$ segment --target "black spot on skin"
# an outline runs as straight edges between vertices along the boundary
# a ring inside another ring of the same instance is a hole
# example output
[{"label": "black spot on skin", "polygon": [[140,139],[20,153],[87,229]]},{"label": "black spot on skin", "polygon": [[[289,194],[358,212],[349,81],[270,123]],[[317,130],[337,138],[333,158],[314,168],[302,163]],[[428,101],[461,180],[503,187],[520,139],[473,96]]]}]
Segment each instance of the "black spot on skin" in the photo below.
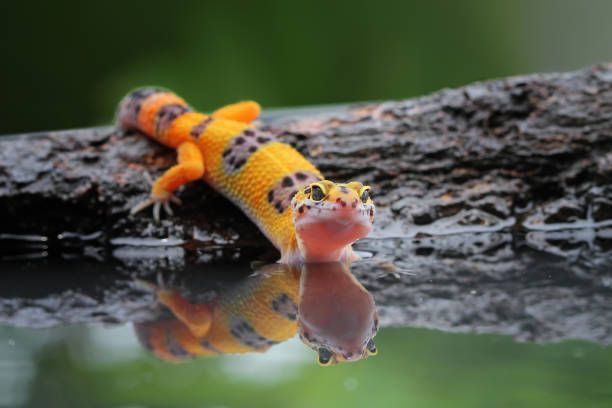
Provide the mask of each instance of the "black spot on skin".
[{"label": "black spot on skin", "polygon": [[224,156],[224,158],[230,154],[231,154],[231,149],[228,149],[224,151],[222,155],[223,158]]},{"label": "black spot on skin", "polygon": [[192,137],[197,138],[203,133],[206,128],[212,121],[212,117],[208,117],[204,119],[201,122],[191,128],[190,134]]},{"label": "black spot on skin", "polygon": [[272,309],[282,316],[290,320],[295,320],[297,316],[298,307],[297,306],[286,293],[283,293],[276,298],[272,300]]},{"label": "black spot on skin", "polygon": [[304,207],[302,205],[301,207],[299,207],[298,211],[301,215],[304,211]]},{"label": "black spot on skin", "polygon": [[311,206],[307,205],[306,204],[306,209],[310,210],[311,208]]},{"label": "black spot on skin", "polygon": [[283,178],[282,183],[281,185],[284,187],[290,187],[294,185],[294,183],[292,179],[288,176],[287,176]]},{"label": "black spot on skin", "polygon": [[165,333],[165,337],[166,349],[169,353],[178,358],[186,358],[193,357],[193,355],[185,350],[168,329]]},{"label": "black spot on skin", "polygon": [[274,199],[274,191],[272,190],[271,189],[268,193],[267,198],[271,204]]},{"label": "black spot on skin", "polygon": [[348,194],[349,192],[348,188],[344,186],[341,186],[340,189],[341,192],[345,194]]},{"label": "black spot on skin", "polygon": [[224,166],[227,173],[232,173],[239,170],[258,149],[262,144],[275,140],[270,136],[268,136],[259,129],[247,128],[230,141],[230,147],[227,149],[232,151],[224,158]]},{"label": "black spot on skin", "polygon": [[283,213],[284,209],[281,202],[276,202],[274,206],[276,210],[280,213]]},{"label": "black spot on skin", "polygon": [[[297,173],[288,174],[278,180],[276,185],[272,189],[274,192],[274,200],[275,202],[274,207],[280,212],[280,208],[284,210],[292,206],[292,200],[299,189],[303,188],[304,186],[318,178],[316,174],[305,171],[299,172],[307,179],[300,181],[296,175]],[[295,204],[294,208],[298,206]]]},{"label": "black spot on skin", "polygon": [[210,343],[207,339],[203,339],[199,341],[199,344],[204,348],[216,353],[220,353],[220,351],[210,344]]},{"label": "black spot on skin", "polygon": [[268,339],[258,334],[252,326],[246,321],[237,319],[233,321],[232,320],[230,332],[240,343],[255,349],[263,349],[278,343],[278,342]]},{"label": "black spot on skin", "polygon": [[297,172],[295,175],[296,179],[300,181],[303,181],[307,179],[307,175],[301,172]]},{"label": "black spot on skin", "polygon": [[172,123],[176,118],[191,110],[188,106],[177,104],[168,104],[160,108],[156,115],[156,133],[159,134],[163,133]]},{"label": "black spot on skin", "polygon": [[144,88],[138,89],[132,92],[129,96],[130,97],[134,99],[143,99],[147,97],[156,93],[165,92],[160,88],[150,87],[152,88]]},{"label": "black spot on skin", "polygon": [[119,118],[123,125],[129,128],[134,128],[138,127],[138,117],[143,101],[154,94],[160,93],[165,91],[159,88],[142,88],[132,92],[125,97],[120,107]]}]

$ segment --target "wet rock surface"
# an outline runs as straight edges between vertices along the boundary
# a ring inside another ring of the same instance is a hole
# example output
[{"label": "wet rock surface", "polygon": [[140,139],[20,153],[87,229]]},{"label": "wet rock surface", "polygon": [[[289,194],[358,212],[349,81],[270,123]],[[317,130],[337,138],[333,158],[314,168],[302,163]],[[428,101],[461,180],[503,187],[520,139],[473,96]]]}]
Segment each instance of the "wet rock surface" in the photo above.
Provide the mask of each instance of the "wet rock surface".
[{"label": "wet rock surface", "polygon": [[[364,258],[352,265],[352,271],[375,298],[382,326],[410,326],[462,332],[498,333],[511,336],[519,340],[545,342],[569,339],[582,339],[612,345],[612,248],[612,228],[595,233],[606,236],[598,243],[584,232],[544,233],[549,238],[546,250],[542,250],[530,239],[513,237],[510,232],[471,233],[409,239],[402,238],[366,239],[355,245]],[[154,293],[143,281],[157,284],[160,280],[168,287],[190,294],[200,302],[212,301],[221,287],[229,286],[255,271],[246,259],[271,259],[272,254],[254,253],[234,262],[217,263],[206,256],[210,249],[180,246],[148,248],[121,244],[113,249],[89,247],[88,251],[57,253],[53,251],[43,260],[6,260],[0,264],[3,270],[0,288],[0,323],[29,327],[44,327],[77,323],[124,323],[148,321],[161,312]],[[96,258],[88,257],[84,253],[96,253]],[[572,251],[563,249],[572,244]]]},{"label": "wet rock surface", "polygon": [[[344,181],[356,179],[372,185],[378,210],[373,238],[358,244],[357,249],[375,256],[354,265],[354,272],[375,295],[383,325],[413,325],[450,330],[504,333],[526,340],[585,339],[612,344],[612,65],[600,65],[577,72],[528,76],[480,83],[411,100],[308,110],[289,110],[264,115],[261,125],[308,156],[329,179]],[[150,277],[161,271],[181,282],[204,271],[248,273],[247,263],[254,259],[276,260],[276,252],[244,215],[202,182],[193,183],[178,193],[185,204],[157,225],[149,214],[128,215],[129,208],[145,198],[149,190],[143,172],[158,175],[173,163],[175,154],[136,134],[124,134],[112,127],[0,137],[0,322],[36,327],[78,322],[129,322],[147,318],[155,297],[134,285],[135,278]],[[199,272],[185,274],[185,268]]]}]

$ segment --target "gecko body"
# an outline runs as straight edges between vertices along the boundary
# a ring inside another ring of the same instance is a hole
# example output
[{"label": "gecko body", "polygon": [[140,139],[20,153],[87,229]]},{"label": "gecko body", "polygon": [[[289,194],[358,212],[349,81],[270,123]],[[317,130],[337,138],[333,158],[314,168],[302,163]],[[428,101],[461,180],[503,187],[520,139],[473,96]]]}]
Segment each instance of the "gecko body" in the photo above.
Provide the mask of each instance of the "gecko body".
[{"label": "gecko body", "polygon": [[326,366],[338,363],[356,361],[377,353],[374,338],[378,330],[378,317],[373,298],[355,277],[344,263],[333,262],[298,265],[276,264],[264,266],[245,279],[222,291],[213,299],[204,303],[191,301],[177,289],[155,289],[163,313],[153,320],[135,324],[135,331],[142,345],[157,357],[166,361],[179,362],[196,357],[231,353],[262,352],[279,343],[288,340],[297,333],[305,344],[317,352],[319,364]]},{"label": "gecko body", "polygon": [[357,182],[340,184],[324,180],[318,169],[290,145],[280,142],[271,134],[255,127],[251,124],[257,117],[261,108],[254,102],[243,102],[221,108],[210,115],[193,111],[184,100],[173,93],[155,88],[142,88],[127,95],[120,104],[118,112],[118,123],[122,128],[138,130],[164,145],[177,150],[178,162],[153,183],[150,198],[133,208],[134,213],[152,204],[157,218],[161,207],[170,212],[170,201],[178,202],[173,193],[181,185],[202,178],[211,186],[241,208],[279,250],[283,263],[322,262],[355,259],[350,243],[368,234],[374,215],[374,206],[369,195],[370,188]]}]

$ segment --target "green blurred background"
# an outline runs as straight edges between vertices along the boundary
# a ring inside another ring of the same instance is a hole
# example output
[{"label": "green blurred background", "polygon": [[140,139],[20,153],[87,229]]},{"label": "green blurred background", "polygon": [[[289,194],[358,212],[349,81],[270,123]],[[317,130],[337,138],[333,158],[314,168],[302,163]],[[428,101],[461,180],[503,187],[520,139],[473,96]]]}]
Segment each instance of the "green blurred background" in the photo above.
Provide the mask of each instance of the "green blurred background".
[{"label": "green blurred background", "polygon": [[[118,100],[133,87],[155,84],[171,88],[199,109],[208,110],[246,97],[260,101],[264,108],[406,98],[485,79],[535,72],[572,70],[597,62],[612,61],[612,2],[603,0],[433,1],[270,2],[146,1],[1,2],[0,134],[91,126],[110,123]],[[0,327],[0,406],[126,406],[339,407],[374,406],[507,407],[609,407],[611,399],[612,349],[582,342],[567,342],[557,345],[519,344],[505,337],[451,334],[414,329],[385,329],[377,336],[381,355],[360,363],[326,369],[315,366],[313,353],[305,348],[276,353],[257,361],[228,358],[198,360],[193,364],[171,365],[156,361],[138,349],[129,327],[116,332],[95,328],[65,328],[48,331],[22,330]]]},{"label": "green blurred background", "polygon": [[141,349],[130,326],[111,329],[77,327],[48,330],[0,328],[0,357],[4,370],[0,370],[0,407],[41,407],[50,408],[89,407],[163,407],[302,408],[437,407],[468,408],[515,407],[554,408],[609,408],[612,404],[612,350],[598,345],[575,341],[544,345],[521,343],[500,336],[469,334],[452,334],[420,329],[384,328],[376,338],[380,354],[360,362],[324,368],[317,366],[315,353],[296,340],[274,346],[268,353],[198,359],[186,364],[172,364],[156,360]]},{"label": "green blurred background", "polygon": [[0,3],[2,58],[0,66],[0,134],[110,124],[117,101],[132,87],[154,84],[172,88],[199,109],[208,110],[228,102],[248,98],[260,101],[267,108],[410,97],[483,79],[533,72],[572,70],[592,63],[612,60],[612,2],[603,0],[577,1],[566,0],[474,1],[366,1],[336,2],[314,0],[306,2],[230,1],[138,1],[4,2]]}]

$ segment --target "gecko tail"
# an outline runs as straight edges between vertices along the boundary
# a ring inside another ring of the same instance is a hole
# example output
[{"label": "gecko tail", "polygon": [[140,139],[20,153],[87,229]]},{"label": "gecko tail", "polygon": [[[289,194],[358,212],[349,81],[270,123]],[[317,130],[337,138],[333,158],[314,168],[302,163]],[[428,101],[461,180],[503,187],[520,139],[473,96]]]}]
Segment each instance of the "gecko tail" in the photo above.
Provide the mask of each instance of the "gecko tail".
[{"label": "gecko tail", "polygon": [[117,125],[123,129],[134,130],[140,130],[138,118],[143,102],[149,97],[155,94],[169,92],[169,91],[159,87],[142,87],[129,92],[120,102],[115,116]]},{"label": "gecko tail", "polygon": [[116,115],[116,120],[119,127],[128,130],[135,130],[145,134],[161,143],[175,148],[189,137],[188,129],[182,127],[178,129],[171,129],[176,119],[183,116],[194,116],[188,122],[198,123],[204,115],[195,113],[184,100],[171,91],[156,87],[146,87],[136,89],[125,96],[120,103]]}]

